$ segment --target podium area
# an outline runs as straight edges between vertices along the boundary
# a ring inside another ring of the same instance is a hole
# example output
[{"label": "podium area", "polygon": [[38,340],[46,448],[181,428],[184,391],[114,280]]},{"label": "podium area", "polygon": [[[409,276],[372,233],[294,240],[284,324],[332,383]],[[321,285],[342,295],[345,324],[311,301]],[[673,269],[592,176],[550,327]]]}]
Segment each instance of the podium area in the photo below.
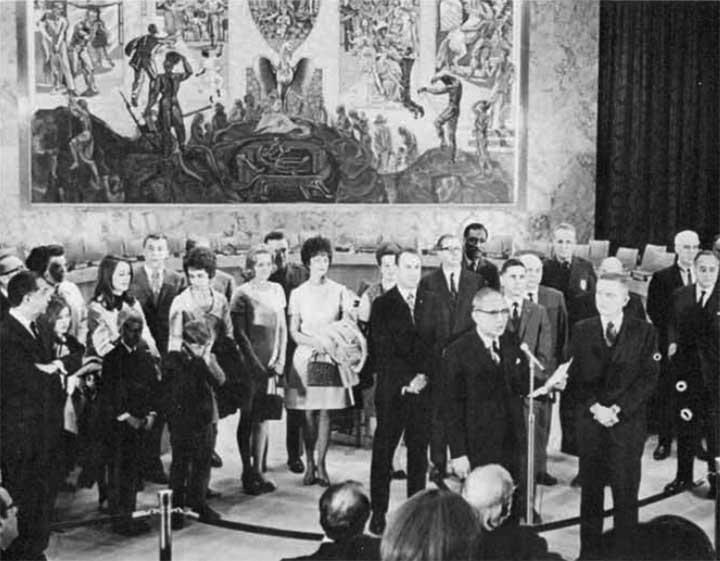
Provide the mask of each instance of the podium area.
[{"label": "podium area", "polygon": [[[212,472],[211,487],[223,494],[209,503],[222,515],[224,520],[290,530],[320,533],[318,500],[324,488],[317,486],[302,486],[302,475],[293,474],[286,468],[285,421],[271,422],[267,477],[278,486],[275,492],[258,496],[244,495],[241,484],[241,465],[235,436],[238,414],[220,420],[217,448],[225,464]],[[317,549],[318,541],[289,539],[216,527],[193,521],[172,535],[173,560],[190,561],[214,558],[265,561],[311,553]],[[138,537],[128,538],[112,533],[108,525],[81,527],[52,534],[47,554],[50,559],[74,561],[158,560],[158,520],[151,519],[152,532]],[[579,515],[580,489],[568,486],[577,471],[577,459],[551,449],[548,455],[548,471],[558,478],[559,483],[551,488],[538,486],[536,506],[546,524]],[[704,498],[707,488],[704,463],[696,460],[694,476],[704,484],[691,491],[663,499],[640,509],[640,521],[662,514],[672,513],[692,519],[713,537],[714,502]],[[371,450],[333,442],[328,455],[328,470],[332,483],[351,479],[361,482],[369,494],[369,483]],[[674,478],[676,466],[675,454],[660,463],[651,459],[657,438],[651,435],[646,442],[639,499],[660,493],[666,483]],[[97,517],[97,489],[62,492],[57,502],[56,522]],[[579,553],[579,527],[575,525],[541,534],[548,540],[550,550],[558,552],[566,559],[576,559]],[[157,506],[157,493],[163,486],[148,483],[138,497],[138,510]],[[404,500],[406,490],[404,481],[392,481],[390,512]],[[405,468],[405,449],[401,446],[395,456],[395,469]],[[606,489],[606,509],[612,506],[611,494]],[[605,529],[611,526],[613,518],[605,518]],[[165,454],[163,459],[168,471],[170,456]],[[551,435],[551,443],[558,440]]]}]

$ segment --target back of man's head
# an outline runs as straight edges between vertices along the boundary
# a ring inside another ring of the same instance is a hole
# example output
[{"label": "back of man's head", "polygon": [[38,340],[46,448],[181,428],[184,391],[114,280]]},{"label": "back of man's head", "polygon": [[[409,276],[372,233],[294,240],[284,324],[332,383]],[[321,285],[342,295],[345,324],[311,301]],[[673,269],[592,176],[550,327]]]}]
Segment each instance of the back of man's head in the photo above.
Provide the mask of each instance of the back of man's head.
[{"label": "back of man's head", "polygon": [[343,483],[334,484],[327,488],[319,499],[320,523],[325,533],[330,539],[341,542],[362,534],[370,512],[370,501],[363,491],[360,483],[353,481],[347,481]]},{"label": "back of man's head", "polygon": [[477,510],[483,529],[491,531],[499,526],[506,520],[510,513],[515,486],[509,471],[497,464],[489,464],[474,469],[466,479],[462,490],[462,494],[466,501]]}]

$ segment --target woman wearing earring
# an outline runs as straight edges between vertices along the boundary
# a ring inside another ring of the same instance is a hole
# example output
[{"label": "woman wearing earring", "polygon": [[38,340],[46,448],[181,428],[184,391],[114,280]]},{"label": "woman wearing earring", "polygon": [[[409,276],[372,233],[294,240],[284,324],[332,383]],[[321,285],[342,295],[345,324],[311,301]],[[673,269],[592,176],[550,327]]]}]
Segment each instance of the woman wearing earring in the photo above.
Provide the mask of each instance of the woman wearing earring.
[{"label": "woman wearing earring", "polygon": [[241,415],[237,435],[243,466],[242,482],[246,493],[255,495],[272,491],[276,488],[272,482],[265,480],[262,474],[268,439],[268,419],[263,416],[262,399],[268,392],[270,379],[276,384],[275,376],[282,374],[284,370],[287,339],[287,327],[285,317],[286,300],[282,285],[268,280],[273,269],[273,251],[267,246],[261,245],[249,252],[246,258],[246,272],[251,279],[236,289],[231,306],[231,314],[235,335],[245,334],[251,344],[251,351],[264,369],[261,376],[251,381],[250,411]]},{"label": "woman wearing earring", "polygon": [[[309,272],[309,279],[291,293],[289,304],[289,334],[298,345],[293,356],[293,367],[286,384],[286,408],[304,410],[306,421],[303,432],[306,451],[306,469],[303,481],[305,485],[318,484],[328,487],[329,479],[325,463],[330,437],[330,410],[344,409],[350,405],[349,391],[340,384],[331,386],[317,386],[309,384],[308,367],[319,355],[328,355],[333,352],[333,341],[322,332],[330,325],[351,311],[354,303],[352,297],[346,287],[326,277],[332,260],[332,248],[329,239],[318,236],[306,240],[301,249],[301,260]],[[317,462],[314,456],[317,445]]]}]

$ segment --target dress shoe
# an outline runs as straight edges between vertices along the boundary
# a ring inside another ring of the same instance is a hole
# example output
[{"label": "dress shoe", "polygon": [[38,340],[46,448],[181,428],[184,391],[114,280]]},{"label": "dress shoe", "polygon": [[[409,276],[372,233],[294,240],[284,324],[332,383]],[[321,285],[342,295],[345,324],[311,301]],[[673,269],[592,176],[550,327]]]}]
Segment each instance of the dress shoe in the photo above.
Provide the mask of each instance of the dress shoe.
[{"label": "dress shoe", "polygon": [[659,461],[666,459],[670,456],[670,444],[660,443],[653,452],[653,456],[654,460]]},{"label": "dress shoe", "polygon": [[536,483],[540,485],[549,486],[555,486],[558,482],[557,478],[554,477],[546,472],[542,472],[537,474],[536,479]]},{"label": "dress shoe", "polygon": [[369,531],[373,534],[378,536],[382,536],[386,527],[386,521],[384,513],[373,513],[370,523],[369,527]]},{"label": "dress shoe", "polygon": [[287,464],[290,471],[297,474],[303,473],[305,469],[305,466],[303,462],[300,458],[293,458],[288,460]]},{"label": "dress shoe", "polygon": [[258,476],[260,483],[261,489],[263,493],[269,493],[275,491],[277,487],[274,483],[266,479],[262,476]]},{"label": "dress shoe", "polygon": [[204,507],[198,511],[199,516],[199,520],[202,522],[209,523],[216,522],[222,519],[222,516],[215,510],[208,506],[204,506]]},{"label": "dress shoe", "polygon": [[710,455],[709,453],[702,444],[698,444],[698,445],[695,452],[695,457],[699,460],[706,462],[710,459]]},{"label": "dress shoe", "polygon": [[403,470],[393,470],[391,473],[391,479],[396,480],[405,480],[407,479],[407,475],[405,471]]},{"label": "dress shoe", "polygon": [[690,479],[685,479],[677,478],[665,486],[664,491],[667,493],[677,493],[685,491],[693,488],[697,485]]},{"label": "dress shoe", "polygon": [[213,450],[211,458],[211,467],[214,468],[220,468],[223,466],[223,462],[220,456]]},{"label": "dress shoe", "polygon": [[206,492],[206,499],[214,499],[222,497],[222,493],[214,490],[210,488],[208,488]]},{"label": "dress shoe", "polygon": [[243,489],[246,494],[256,496],[264,493],[263,488],[262,481],[256,473],[252,472],[248,474],[243,473],[242,480]]}]

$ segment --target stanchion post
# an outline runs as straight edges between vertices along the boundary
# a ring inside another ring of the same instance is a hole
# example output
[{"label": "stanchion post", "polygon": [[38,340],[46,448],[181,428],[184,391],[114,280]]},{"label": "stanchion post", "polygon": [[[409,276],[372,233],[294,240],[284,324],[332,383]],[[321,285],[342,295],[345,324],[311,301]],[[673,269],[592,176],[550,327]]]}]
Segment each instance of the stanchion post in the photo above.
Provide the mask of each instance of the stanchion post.
[{"label": "stanchion post", "polygon": [[159,547],[159,561],[171,561],[172,557],[171,513],[172,511],[172,490],[160,490],[158,493],[158,502],[160,518]]},{"label": "stanchion post", "polygon": [[534,479],[535,429],[534,399],[533,394],[535,390],[534,385],[534,375],[535,365],[531,359],[529,362],[529,390],[527,404],[528,402],[527,439],[527,464],[526,468],[527,472],[526,483],[526,525],[533,525],[534,487]]}]

